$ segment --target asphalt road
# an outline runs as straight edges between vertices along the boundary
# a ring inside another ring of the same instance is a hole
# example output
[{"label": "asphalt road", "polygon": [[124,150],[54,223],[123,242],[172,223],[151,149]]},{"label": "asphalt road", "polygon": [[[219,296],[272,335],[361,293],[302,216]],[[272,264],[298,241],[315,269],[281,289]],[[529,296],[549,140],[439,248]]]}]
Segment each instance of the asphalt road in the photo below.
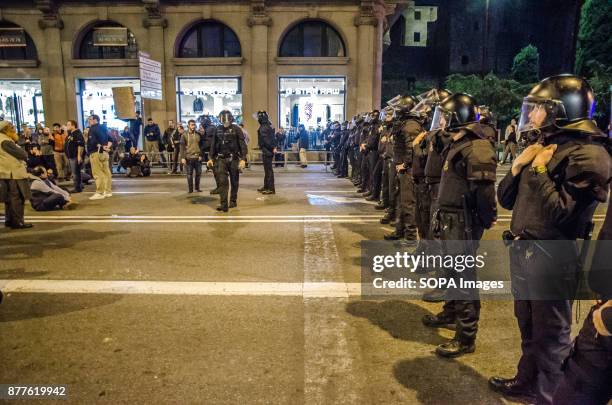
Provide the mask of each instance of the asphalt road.
[{"label": "asphalt road", "polygon": [[[224,215],[214,211],[218,199],[206,193],[187,195],[184,177],[158,175],[145,179],[114,178],[114,197],[99,201],[86,200],[91,194],[78,194],[76,209],[47,213],[26,212],[35,229],[23,231],[0,230],[0,286],[11,290],[0,307],[0,384],[68,384],[68,403],[338,404],[387,404],[506,403],[486,386],[490,375],[512,376],[519,356],[519,337],[510,301],[484,302],[476,353],[454,360],[442,360],[433,354],[436,345],[451,337],[451,331],[425,329],[420,320],[424,314],[438,312],[440,305],[406,300],[369,301],[344,291],[343,287],[360,281],[360,241],[378,240],[391,229],[378,224],[379,212],[355,194],[351,184],[311,166],[307,171],[277,171],[277,195],[264,197],[255,191],[263,181],[259,167],[247,171],[241,178],[239,207]],[[503,220],[485,235],[485,239],[498,239],[509,222]],[[329,291],[307,290],[311,283],[331,286]],[[203,178],[204,190],[213,188],[210,174]],[[583,320],[587,302],[580,308]]]}]

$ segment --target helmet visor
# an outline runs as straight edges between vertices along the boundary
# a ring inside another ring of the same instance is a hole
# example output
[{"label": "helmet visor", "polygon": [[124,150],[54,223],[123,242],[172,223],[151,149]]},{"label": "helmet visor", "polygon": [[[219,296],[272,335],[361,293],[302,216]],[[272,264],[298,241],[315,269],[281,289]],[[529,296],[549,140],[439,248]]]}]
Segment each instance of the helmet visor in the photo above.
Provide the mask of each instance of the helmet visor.
[{"label": "helmet visor", "polygon": [[223,112],[219,114],[219,119],[223,125],[228,124],[233,122],[233,117],[231,113],[229,112]]},{"label": "helmet visor", "polygon": [[437,106],[434,112],[433,116],[430,130],[432,131],[440,129],[444,129],[448,127],[450,123],[451,117],[451,112],[444,109],[439,106]]},{"label": "helmet visor", "polygon": [[522,105],[520,118],[518,128],[519,132],[526,132],[553,126],[557,120],[567,118],[562,104],[551,100],[541,101],[525,98]]},{"label": "helmet visor", "polygon": [[380,114],[379,119],[384,122],[389,122],[393,120],[395,113],[394,108],[388,106],[381,110]]}]

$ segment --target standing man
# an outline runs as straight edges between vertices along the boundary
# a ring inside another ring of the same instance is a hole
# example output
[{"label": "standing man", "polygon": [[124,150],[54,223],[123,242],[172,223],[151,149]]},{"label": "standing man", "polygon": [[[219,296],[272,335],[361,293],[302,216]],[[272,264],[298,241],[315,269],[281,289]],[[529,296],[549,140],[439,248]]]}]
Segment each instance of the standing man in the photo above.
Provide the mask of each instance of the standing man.
[{"label": "standing man", "polygon": [[17,145],[18,135],[13,124],[8,121],[1,120],[0,123],[0,202],[4,202],[5,206],[5,226],[14,229],[23,229],[30,228],[33,226],[24,222],[24,202],[30,198],[30,191],[28,178],[28,174],[26,170],[27,153]]},{"label": "standing man", "polygon": [[87,142],[87,152],[89,156],[92,172],[96,185],[96,193],[88,199],[92,200],[97,200],[106,198],[112,196],[112,176],[109,165],[109,153],[112,143],[105,128],[99,124],[99,116],[94,114],[89,117],[89,130]]},{"label": "standing man", "polygon": [[83,162],[83,158],[85,150],[85,141],[82,133],[78,127],[75,120],[69,120],[66,124],[66,128],[68,133],[65,144],[65,152],[69,162],[73,178],[74,189],[71,193],[78,193],[82,192],[83,188],[81,173]]},{"label": "standing man", "polygon": [[[206,163],[210,167],[215,166],[219,180],[219,186],[220,204],[217,208],[218,211],[228,212],[228,208],[233,208],[237,206],[237,199],[239,184],[239,171],[245,167],[245,157],[247,153],[247,148],[241,128],[233,123],[234,119],[230,111],[224,110],[218,115],[221,125],[217,126],[211,144],[210,160]],[[229,206],[228,205],[228,192],[231,183],[231,192]]]},{"label": "standing man", "polygon": [[[508,239],[521,240],[510,247],[510,271],[514,299],[514,311],[521,334],[522,356],[518,364],[516,376],[511,378],[492,377],[489,381],[491,388],[509,397],[520,397],[546,404],[552,403],[554,393],[563,376],[562,366],[571,349],[571,333],[572,304],[580,270],[576,238],[586,238],[592,228],[592,216],[599,202],[605,202],[611,175],[610,156],[599,140],[608,139],[592,121],[595,99],[590,85],[583,79],[574,75],[559,75],[544,79],[532,89],[523,102],[521,118],[518,130],[533,142],[513,162],[511,170],[500,183],[497,192],[501,206],[513,212]],[[556,277],[551,277],[550,268],[554,268]],[[539,242],[555,240],[555,244]]]},{"label": "standing man", "polygon": [[395,109],[396,120],[393,129],[393,161],[398,191],[397,199],[398,207],[396,228],[394,232],[384,235],[385,240],[404,240],[411,245],[416,245],[417,233],[415,213],[415,197],[414,182],[412,177],[413,143],[414,139],[423,131],[421,118],[410,114],[416,103],[415,97],[405,96],[390,101],[390,105]]},{"label": "standing man", "polygon": [[129,122],[129,128],[134,143],[133,147],[140,148],[139,143],[143,123],[140,111],[136,111],[136,118],[128,120]]},{"label": "standing man", "polygon": [[179,170],[182,174],[184,166],[181,160],[180,154],[181,152],[181,142],[183,135],[185,132],[183,125],[179,124],[176,131],[173,132],[170,141],[172,144],[172,148],[173,152],[172,157],[172,167],[171,174],[177,174]]},{"label": "standing man", "polygon": [[299,155],[300,163],[302,168],[306,168],[308,163],[307,158],[307,154],[306,152],[308,148],[309,144],[309,136],[303,124],[298,125],[298,131],[297,138]]},{"label": "standing man", "polygon": [[201,134],[196,129],[196,124],[195,120],[188,120],[188,131],[182,135],[180,143],[181,157],[181,163],[186,166],[187,170],[188,193],[193,193],[195,187],[195,192],[201,192],[200,186],[200,182],[202,170],[203,144],[204,140]]},{"label": "standing man", "polygon": [[66,135],[61,127],[60,123],[53,123],[53,140],[52,140],[54,160],[57,173],[57,177],[59,181],[63,180],[68,178],[69,167],[69,163],[67,158],[64,152],[64,146]]},{"label": "standing man", "polygon": [[264,186],[256,191],[258,191],[265,195],[275,194],[275,190],[273,166],[274,155],[276,152],[276,141],[275,132],[271,125],[267,111],[258,111],[257,115],[257,119],[260,126],[258,130],[258,143],[262,153],[263,166],[264,170]]},{"label": "standing man", "polygon": [[147,124],[144,129],[145,141],[145,152],[148,156],[152,162],[157,162],[159,158],[159,146],[161,139],[161,135],[159,126],[153,122],[152,118],[147,118]]},{"label": "standing man", "polygon": [[[452,134],[452,140],[443,156],[445,160],[441,177],[438,201],[439,207],[433,218],[432,232],[438,233],[442,242],[443,255],[474,255],[485,229],[489,229],[495,223],[497,217],[495,196],[496,162],[494,143],[487,136],[487,132],[477,120],[475,100],[467,94],[457,93],[446,99],[436,107],[431,129],[439,129],[443,124]],[[455,357],[474,352],[481,306],[478,291],[462,287],[464,280],[476,282],[475,270],[469,270],[459,273],[452,267],[445,269],[449,278],[453,279],[458,287],[452,291],[448,291],[442,312],[436,315],[426,315],[423,319],[424,326],[454,328],[456,332],[454,338],[436,348],[436,354],[443,357]]]},{"label": "standing man", "polygon": [[513,118],[510,123],[507,127],[505,131],[504,149],[501,161],[500,161],[499,165],[505,164],[507,156],[511,154],[511,161],[514,162],[517,152],[518,133],[516,120]]},{"label": "standing man", "polygon": [[[174,149],[174,145],[172,141],[174,134],[178,132],[176,128],[173,120],[168,120],[168,126],[165,131],[161,139],[161,145],[163,145],[163,149],[162,153],[164,164],[166,161],[166,151],[168,159],[167,160],[170,164],[171,168],[176,163],[173,159]],[[162,150],[161,146],[159,150]]]}]

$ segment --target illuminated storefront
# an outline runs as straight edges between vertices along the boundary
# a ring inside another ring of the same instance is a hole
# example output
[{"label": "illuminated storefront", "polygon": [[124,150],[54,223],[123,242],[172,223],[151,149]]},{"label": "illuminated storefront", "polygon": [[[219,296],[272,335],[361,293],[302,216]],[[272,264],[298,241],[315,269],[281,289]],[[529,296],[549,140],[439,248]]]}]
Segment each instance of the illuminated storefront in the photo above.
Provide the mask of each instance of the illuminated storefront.
[{"label": "illuminated storefront", "polygon": [[104,78],[100,79],[79,79],[79,91],[77,94],[78,102],[80,106],[80,118],[85,128],[87,118],[91,115],[95,114],[99,116],[102,123],[106,123],[109,128],[121,129],[126,126],[126,122],[120,119],[116,118],[113,94],[113,87],[132,87],[136,98],[135,102],[137,111],[141,110],[140,83],[139,79],[135,78]]},{"label": "illuminated storefront", "polygon": [[40,122],[44,122],[44,114],[41,87],[41,82],[38,80],[0,80],[0,115],[4,115],[5,119],[14,123],[19,127],[24,124],[32,127]]},{"label": "illuminated storefront", "polygon": [[196,119],[202,115],[208,114],[216,116],[224,109],[230,110],[238,123],[242,121],[242,92],[241,79],[238,77],[179,77],[177,80],[177,110],[178,120],[185,123],[191,119]]},{"label": "illuminated storefront", "polygon": [[342,77],[279,77],[279,125],[286,128],[294,128],[303,123],[307,129],[324,127],[328,121],[337,121],[341,122],[345,120],[345,113],[346,79]]}]

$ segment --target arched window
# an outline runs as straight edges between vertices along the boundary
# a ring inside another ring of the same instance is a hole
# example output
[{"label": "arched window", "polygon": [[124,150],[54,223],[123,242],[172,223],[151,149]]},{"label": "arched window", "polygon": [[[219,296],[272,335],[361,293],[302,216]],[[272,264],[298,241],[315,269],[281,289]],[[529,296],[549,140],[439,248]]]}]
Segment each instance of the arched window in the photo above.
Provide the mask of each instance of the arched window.
[{"label": "arched window", "polygon": [[299,23],[288,31],[282,40],[279,55],[281,57],[346,57],[345,46],[338,32],[331,26],[323,21],[315,20],[307,20]]},{"label": "arched window", "polygon": [[[0,60],[37,60],[37,53],[36,48],[32,39],[25,30],[23,31],[25,38],[26,42],[26,46],[4,47],[0,47]],[[0,21],[0,28],[18,29],[22,27],[7,21]]]},{"label": "arched window", "polygon": [[232,57],[237,57],[241,56],[241,47],[237,36],[232,29],[220,22],[213,20],[201,20],[191,25],[184,33],[180,39],[177,50],[177,57],[182,58]]},{"label": "arched window", "polygon": [[96,44],[96,30],[103,28],[124,28],[122,25],[112,21],[101,21],[95,23],[87,28],[81,35],[76,54],[76,59],[135,59],[138,55],[138,46],[134,35],[128,28],[124,34],[121,30],[116,30],[116,34],[118,40],[127,36],[127,43],[125,46],[115,45],[104,45]]}]

